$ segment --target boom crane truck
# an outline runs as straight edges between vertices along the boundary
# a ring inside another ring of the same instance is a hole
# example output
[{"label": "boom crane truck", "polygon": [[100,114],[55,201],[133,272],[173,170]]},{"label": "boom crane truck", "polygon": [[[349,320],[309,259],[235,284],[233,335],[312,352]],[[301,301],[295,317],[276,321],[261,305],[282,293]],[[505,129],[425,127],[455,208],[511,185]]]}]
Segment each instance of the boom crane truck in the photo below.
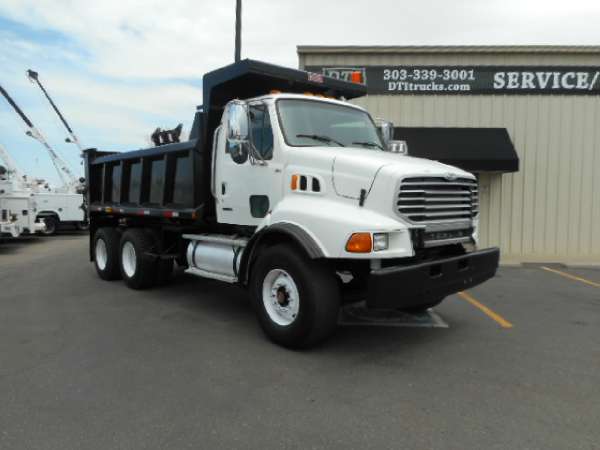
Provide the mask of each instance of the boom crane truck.
[{"label": "boom crane truck", "polygon": [[247,59],[206,74],[203,80],[203,105],[197,110],[188,141],[117,154],[91,149],[84,151],[90,216],[90,257],[99,276],[105,280],[123,279],[130,288],[143,289],[168,280],[175,261],[190,274],[236,284],[249,290],[260,325],[271,340],[286,347],[308,347],[330,337],[336,326],[341,305],[362,299],[370,309],[424,310],[440,303],[446,296],[481,283],[495,275],[500,257],[498,248],[477,250],[478,202],[476,177],[466,171],[429,160],[414,158],[393,151],[397,143],[389,140],[389,124],[379,133],[371,116],[363,109],[346,101],[366,94],[365,86]]},{"label": "boom crane truck", "polygon": [[[43,221],[45,226],[39,229],[44,235],[53,235],[62,224],[68,224],[82,230],[87,229],[86,213],[83,194],[84,187],[83,178],[78,179],[73,172],[47,141],[41,132],[2,86],[0,86],[0,93],[24,123],[26,128],[26,134],[41,143],[47,151],[59,177],[63,185],[57,189],[45,189],[41,190],[31,186],[21,186],[23,193],[29,192],[36,204],[35,219]],[[21,184],[23,179],[21,175],[18,179]]]},{"label": "boom crane truck", "polygon": [[20,170],[6,149],[0,143],[0,238],[5,236],[13,237],[45,231],[45,225],[42,220],[36,217],[37,203],[33,193],[37,186],[38,180],[29,180]]}]

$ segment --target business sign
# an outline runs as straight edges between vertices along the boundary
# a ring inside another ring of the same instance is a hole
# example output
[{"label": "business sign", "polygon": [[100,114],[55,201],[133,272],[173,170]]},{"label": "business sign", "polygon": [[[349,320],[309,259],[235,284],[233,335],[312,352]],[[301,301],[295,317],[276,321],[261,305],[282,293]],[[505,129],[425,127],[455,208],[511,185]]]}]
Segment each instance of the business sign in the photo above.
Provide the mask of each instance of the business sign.
[{"label": "business sign", "polygon": [[527,94],[596,95],[600,94],[600,67],[548,66],[306,66],[306,70],[322,74],[329,77],[350,81],[353,72],[360,72],[362,81],[367,85],[368,94],[423,94],[427,95],[438,94]]}]

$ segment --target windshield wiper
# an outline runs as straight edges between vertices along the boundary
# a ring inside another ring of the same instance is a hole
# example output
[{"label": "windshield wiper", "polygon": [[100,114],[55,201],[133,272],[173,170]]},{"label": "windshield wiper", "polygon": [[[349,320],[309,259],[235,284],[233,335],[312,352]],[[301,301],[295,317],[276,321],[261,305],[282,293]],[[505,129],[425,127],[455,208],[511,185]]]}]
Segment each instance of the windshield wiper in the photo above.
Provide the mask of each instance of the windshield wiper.
[{"label": "windshield wiper", "polygon": [[371,147],[376,147],[382,150],[384,150],[384,148],[379,144],[375,142],[368,141],[364,142],[356,141],[357,142],[352,142],[352,144],[361,145]]},{"label": "windshield wiper", "polygon": [[296,137],[305,138],[309,138],[317,141],[337,144],[342,147],[346,146],[342,143],[334,139],[324,135],[308,134],[297,134]]}]

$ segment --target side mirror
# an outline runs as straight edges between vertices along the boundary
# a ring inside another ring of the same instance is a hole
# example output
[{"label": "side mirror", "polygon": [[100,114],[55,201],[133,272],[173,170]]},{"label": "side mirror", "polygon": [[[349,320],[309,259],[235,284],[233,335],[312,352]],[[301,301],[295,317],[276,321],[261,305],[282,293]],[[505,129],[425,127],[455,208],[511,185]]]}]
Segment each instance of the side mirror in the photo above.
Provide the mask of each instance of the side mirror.
[{"label": "side mirror", "polygon": [[385,146],[389,146],[389,143],[392,141],[393,137],[394,124],[392,122],[386,121],[382,119],[376,119],[376,124],[381,134],[381,136],[384,142]]},{"label": "side mirror", "polygon": [[247,105],[243,102],[239,101],[232,101],[228,108],[228,127],[227,140],[231,143],[237,144],[240,143],[247,143],[249,139],[249,118]]},{"label": "side mirror", "polygon": [[408,153],[408,145],[406,141],[400,140],[391,140],[388,144],[388,148],[391,153],[397,153],[405,155],[409,154]]},{"label": "side mirror", "polygon": [[245,163],[248,158],[249,134],[249,117],[247,104],[241,101],[235,100],[230,103],[227,110],[227,144],[230,155],[234,161],[239,164]]}]

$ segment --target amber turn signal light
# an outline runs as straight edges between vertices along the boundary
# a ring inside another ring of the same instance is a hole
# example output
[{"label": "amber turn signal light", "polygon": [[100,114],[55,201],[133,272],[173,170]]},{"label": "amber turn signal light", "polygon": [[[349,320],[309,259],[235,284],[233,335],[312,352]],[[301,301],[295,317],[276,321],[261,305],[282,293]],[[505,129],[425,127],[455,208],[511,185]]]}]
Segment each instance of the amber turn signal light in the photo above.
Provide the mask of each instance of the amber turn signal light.
[{"label": "amber turn signal light", "polygon": [[346,251],[352,253],[367,253],[371,252],[372,248],[372,239],[370,233],[354,233],[347,242],[346,247]]}]

